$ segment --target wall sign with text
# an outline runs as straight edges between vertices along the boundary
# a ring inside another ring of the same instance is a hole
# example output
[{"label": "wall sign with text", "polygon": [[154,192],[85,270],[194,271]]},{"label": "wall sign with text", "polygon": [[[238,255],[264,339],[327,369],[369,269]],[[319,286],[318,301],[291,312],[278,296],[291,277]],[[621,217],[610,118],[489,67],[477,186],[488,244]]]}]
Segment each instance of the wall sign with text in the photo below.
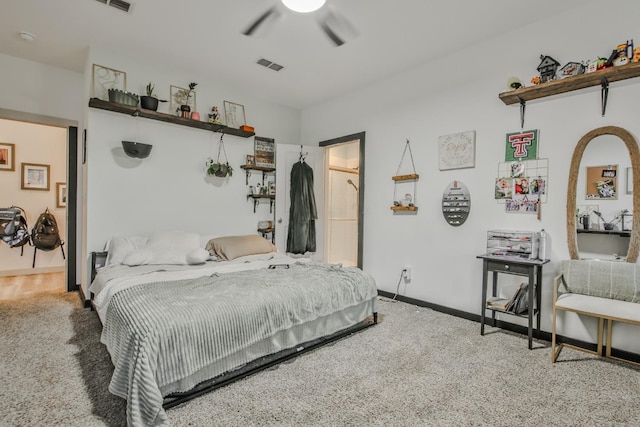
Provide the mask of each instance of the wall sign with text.
[{"label": "wall sign with text", "polygon": [[439,153],[439,170],[447,170],[454,169],[471,168],[475,166],[475,131],[467,131],[438,137]]}]

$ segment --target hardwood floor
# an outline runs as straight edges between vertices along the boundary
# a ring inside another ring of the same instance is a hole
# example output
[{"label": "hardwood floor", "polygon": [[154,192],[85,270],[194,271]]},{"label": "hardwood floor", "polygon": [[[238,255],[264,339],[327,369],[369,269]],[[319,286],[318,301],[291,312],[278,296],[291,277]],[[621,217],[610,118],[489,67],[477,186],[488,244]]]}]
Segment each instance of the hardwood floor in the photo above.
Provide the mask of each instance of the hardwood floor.
[{"label": "hardwood floor", "polygon": [[4,300],[17,299],[42,293],[57,292],[63,292],[66,290],[65,281],[65,272],[54,272],[52,273],[47,273],[28,275],[0,277],[0,300]]}]

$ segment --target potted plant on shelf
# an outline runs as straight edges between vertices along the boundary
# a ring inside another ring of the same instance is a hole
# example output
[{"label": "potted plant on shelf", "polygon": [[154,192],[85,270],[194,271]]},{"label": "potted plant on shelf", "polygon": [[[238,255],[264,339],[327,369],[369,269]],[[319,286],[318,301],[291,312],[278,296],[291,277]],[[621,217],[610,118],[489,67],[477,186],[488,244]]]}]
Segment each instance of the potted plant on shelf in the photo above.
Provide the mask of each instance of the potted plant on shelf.
[{"label": "potted plant on shelf", "polygon": [[616,224],[621,222],[624,216],[624,215],[628,213],[628,209],[623,209],[614,215],[613,219],[610,221],[606,221],[606,220],[602,214],[602,213],[598,211],[594,211],[594,215],[595,214],[602,219],[604,223],[603,224],[605,230],[609,231],[614,230]]},{"label": "potted plant on shelf", "polygon": [[146,94],[140,97],[141,108],[150,110],[157,111],[159,101],[160,102],[166,102],[166,100],[159,100],[154,94],[155,85],[150,82],[146,87]]}]

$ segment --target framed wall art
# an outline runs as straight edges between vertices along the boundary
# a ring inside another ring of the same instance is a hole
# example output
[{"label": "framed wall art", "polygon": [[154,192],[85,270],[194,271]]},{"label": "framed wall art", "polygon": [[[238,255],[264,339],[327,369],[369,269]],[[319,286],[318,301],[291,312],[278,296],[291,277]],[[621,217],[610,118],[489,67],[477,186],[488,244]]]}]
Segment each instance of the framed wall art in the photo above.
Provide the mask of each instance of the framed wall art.
[{"label": "framed wall art", "polygon": [[505,161],[516,161],[533,160],[537,159],[538,152],[539,134],[538,130],[528,130],[526,131],[515,132],[506,134],[506,142]]},{"label": "framed wall art", "polygon": [[28,190],[50,191],[50,186],[49,177],[50,167],[49,165],[41,164],[21,163],[22,174],[21,175],[21,189]]},{"label": "framed wall art", "polygon": [[467,131],[438,137],[439,155],[439,170],[446,170],[467,168],[471,168],[475,167],[475,141],[476,131]]},{"label": "framed wall art", "polygon": [[196,91],[187,89],[172,85],[170,85],[170,112],[180,114],[179,110],[181,105],[187,105],[190,107],[190,111],[194,112],[197,111],[196,106]]},{"label": "framed wall art", "polygon": [[224,106],[226,125],[233,128],[240,128],[241,125],[246,125],[246,119],[244,107],[243,105],[238,104],[228,101],[224,101]]},{"label": "framed wall art", "polygon": [[0,142],[0,171],[15,171],[15,145],[13,144]]},{"label": "framed wall art", "polygon": [[59,208],[66,208],[67,206],[67,184],[62,182],[57,182],[56,185],[56,206]]},{"label": "framed wall art", "polygon": [[275,140],[272,138],[268,138],[256,136],[254,138],[254,161],[256,166],[267,167],[275,167]]},{"label": "framed wall art", "polygon": [[633,192],[633,172],[631,167],[627,167],[629,168],[626,168],[626,194],[632,194]]},{"label": "framed wall art", "polygon": [[586,190],[585,197],[587,200],[594,199],[603,199],[616,200],[618,197],[617,165],[608,165],[606,166],[592,166],[586,168]]},{"label": "framed wall art", "polygon": [[102,100],[109,101],[108,90],[111,89],[119,89],[126,92],[126,73],[118,70],[96,64],[93,64],[92,77],[92,85],[91,96]]}]

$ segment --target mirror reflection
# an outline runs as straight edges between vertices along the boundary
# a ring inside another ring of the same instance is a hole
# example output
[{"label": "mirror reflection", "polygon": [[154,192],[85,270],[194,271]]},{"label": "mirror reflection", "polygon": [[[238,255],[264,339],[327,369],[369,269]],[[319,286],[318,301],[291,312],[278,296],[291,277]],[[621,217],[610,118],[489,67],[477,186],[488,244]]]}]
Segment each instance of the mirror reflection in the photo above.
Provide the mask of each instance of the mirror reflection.
[{"label": "mirror reflection", "polygon": [[620,259],[627,255],[631,233],[633,203],[631,161],[625,143],[616,135],[601,135],[591,140],[584,150],[576,184],[576,204],[575,219],[578,251],[580,258]]}]

